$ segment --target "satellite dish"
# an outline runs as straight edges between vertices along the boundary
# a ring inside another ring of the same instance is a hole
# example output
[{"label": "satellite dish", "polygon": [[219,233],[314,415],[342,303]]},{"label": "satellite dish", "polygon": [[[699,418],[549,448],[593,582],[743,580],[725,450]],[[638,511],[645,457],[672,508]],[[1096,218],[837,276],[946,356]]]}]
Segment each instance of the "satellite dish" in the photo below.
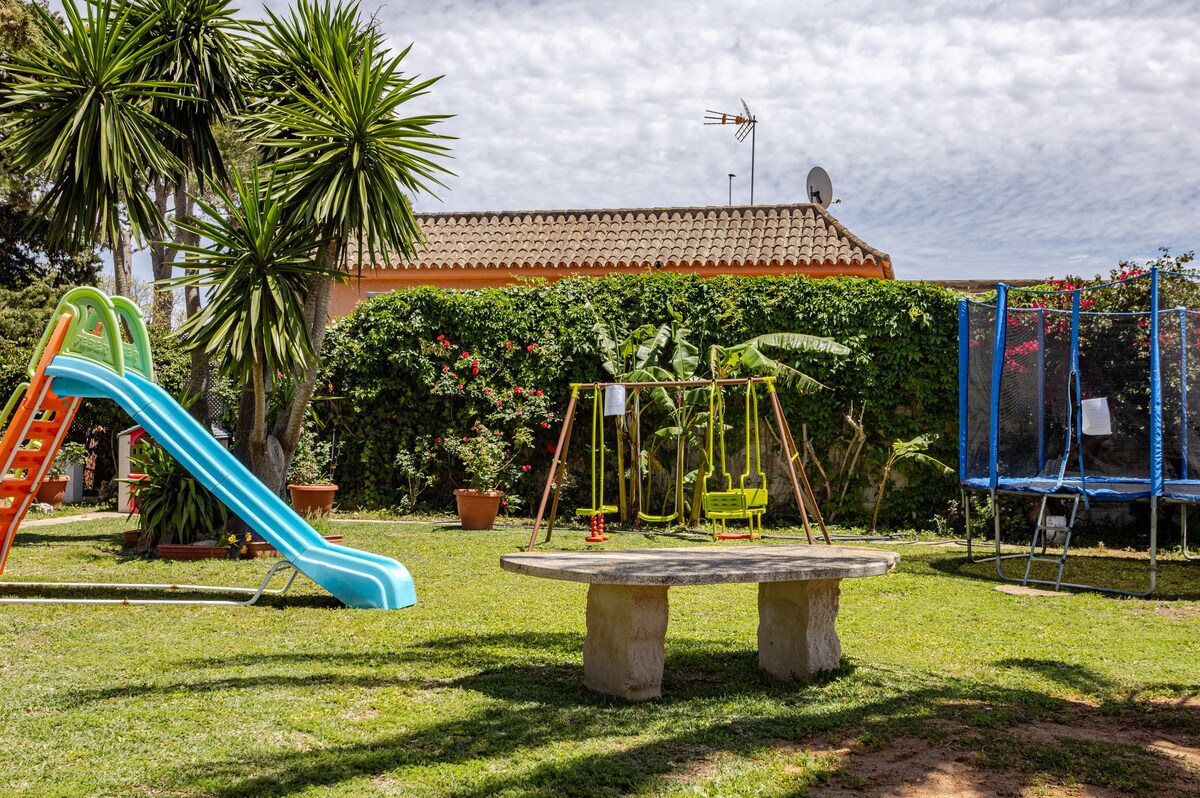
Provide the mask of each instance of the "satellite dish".
[{"label": "satellite dish", "polygon": [[807,177],[807,194],[810,202],[817,204],[824,208],[828,208],[833,199],[832,182],[824,169],[818,166],[811,169]]}]

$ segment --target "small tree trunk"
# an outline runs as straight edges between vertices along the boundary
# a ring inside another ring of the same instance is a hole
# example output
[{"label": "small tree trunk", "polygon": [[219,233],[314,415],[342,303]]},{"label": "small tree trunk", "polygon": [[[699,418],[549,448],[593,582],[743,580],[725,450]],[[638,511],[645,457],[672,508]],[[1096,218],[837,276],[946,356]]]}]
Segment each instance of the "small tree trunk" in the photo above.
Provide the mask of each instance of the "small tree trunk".
[{"label": "small tree trunk", "polygon": [[[152,237],[150,248],[152,272],[155,283],[153,297],[154,296],[150,324],[170,329],[172,322],[174,303],[174,291],[161,289],[158,283],[171,277],[173,254],[168,254],[166,243],[161,240],[164,236],[160,234]],[[161,179],[156,179],[154,183],[154,196],[155,204],[161,218],[166,219],[168,191]]]},{"label": "small tree trunk", "polygon": [[877,519],[890,473],[892,464],[889,460],[885,465],[875,505],[871,524],[869,529],[869,533],[875,533]]},{"label": "small tree trunk", "polygon": [[123,224],[118,227],[117,239],[112,249],[113,253],[114,273],[114,289],[117,295],[132,299],[132,276],[131,272],[132,252],[132,245],[130,229]]}]

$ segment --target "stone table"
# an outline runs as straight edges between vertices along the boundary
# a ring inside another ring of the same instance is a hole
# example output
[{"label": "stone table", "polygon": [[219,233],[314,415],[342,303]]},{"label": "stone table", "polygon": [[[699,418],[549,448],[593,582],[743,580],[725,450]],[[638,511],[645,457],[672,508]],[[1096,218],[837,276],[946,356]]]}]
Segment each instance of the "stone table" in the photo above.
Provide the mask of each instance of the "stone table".
[{"label": "stone table", "polygon": [[501,568],[515,573],[589,584],[584,649],[584,683],[589,689],[634,700],[660,697],[668,610],[668,590],[671,586],[758,582],[759,629],[758,640],[760,667],[781,681],[802,681],[840,666],[841,647],[835,629],[841,578],[884,575],[900,561],[897,553],[841,546],[759,545],[606,551],[581,551],[512,554],[501,556]]}]

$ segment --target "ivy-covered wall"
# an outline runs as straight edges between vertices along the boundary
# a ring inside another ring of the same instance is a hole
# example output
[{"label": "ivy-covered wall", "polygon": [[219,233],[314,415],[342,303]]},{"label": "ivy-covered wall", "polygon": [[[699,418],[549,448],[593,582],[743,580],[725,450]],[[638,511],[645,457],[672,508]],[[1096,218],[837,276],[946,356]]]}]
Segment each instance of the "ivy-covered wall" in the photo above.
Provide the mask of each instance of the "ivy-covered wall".
[{"label": "ivy-covered wall", "polygon": [[[316,407],[341,441],[336,476],[344,503],[374,508],[420,506],[450,510],[450,492],[462,479],[435,445],[444,435],[461,433],[478,408],[437,388],[440,378],[478,358],[495,383],[545,391],[559,416],[566,407],[571,382],[605,381],[592,328],[598,314],[622,330],[668,321],[670,307],[682,313],[696,345],[731,345],[768,332],[789,331],[831,337],[852,349],[850,356],[802,355],[791,362],[829,388],[802,396],[784,390],[783,405],[797,439],[804,424],[822,465],[835,463],[852,431],[843,419],[852,406],[860,410],[867,439],[856,481],[840,503],[835,490],[831,510],[845,522],[869,520],[869,506],[863,507],[891,441],[930,432],[941,436],[930,453],[954,467],[957,453],[957,336],[955,294],[934,285],[848,278],[695,278],[676,274],[577,279],[494,290],[450,292],[424,288],[388,294],[366,302],[332,328],[325,346],[325,393],[335,399]],[[954,479],[925,466],[904,465],[899,485],[888,493],[880,521],[891,524],[927,523],[958,495]],[[536,440],[525,478],[509,491],[535,508],[558,429],[557,421],[548,427],[533,424]],[[571,461],[576,489],[586,480],[586,418],[577,425]]]}]

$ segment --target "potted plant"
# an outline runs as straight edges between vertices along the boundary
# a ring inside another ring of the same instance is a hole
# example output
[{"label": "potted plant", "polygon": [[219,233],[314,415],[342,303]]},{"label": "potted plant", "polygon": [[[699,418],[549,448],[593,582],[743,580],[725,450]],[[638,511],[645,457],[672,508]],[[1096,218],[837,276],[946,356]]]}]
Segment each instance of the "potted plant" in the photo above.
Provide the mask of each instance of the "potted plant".
[{"label": "potted plant", "polygon": [[451,439],[446,440],[446,450],[460,461],[469,487],[454,490],[458,512],[463,530],[492,530],[504,494],[500,488],[502,472],[512,463],[512,456],[508,449],[508,443],[498,431],[493,431],[477,419],[472,428],[472,435],[464,436],[461,440]]},{"label": "potted plant", "polygon": [[338,486],[332,483],[331,476],[333,452],[332,442],[320,441],[309,429],[302,429],[287,477],[292,507],[303,516],[327,515],[331,512],[334,498]]},{"label": "potted plant", "polygon": [[50,505],[55,509],[61,508],[64,499],[69,477],[66,473],[66,469],[72,466],[81,465],[85,462],[87,455],[86,449],[82,444],[71,442],[61,445],[44,478],[36,493],[37,502]]},{"label": "potted plant", "polygon": [[514,377],[520,360],[540,356],[536,342],[520,347],[508,340],[491,358],[465,350],[460,352],[444,334],[435,342],[423,342],[421,350],[442,363],[430,393],[448,399],[467,432],[450,432],[434,440],[435,447],[441,446],[461,464],[461,477],[467,486],[453,491],[463,529],[491,530],[505,495],[504,490],[512,487],[533,470],[528,461],[535,443],[535,429],[547,434],[556,417],[550,409],[550,399],[543,390],[518,383]]},{"label": "potted plant", "polygon": [[156,446],[146,448],[136,460],[138,470],[146,476],[130,483],[136,504],[138,526],[142,533],[137,547],[143,552],[155,551],[163,559],[195,559],[226,556],[227,548],[218,545],[229,517],[228,509],[165,450]]}]

